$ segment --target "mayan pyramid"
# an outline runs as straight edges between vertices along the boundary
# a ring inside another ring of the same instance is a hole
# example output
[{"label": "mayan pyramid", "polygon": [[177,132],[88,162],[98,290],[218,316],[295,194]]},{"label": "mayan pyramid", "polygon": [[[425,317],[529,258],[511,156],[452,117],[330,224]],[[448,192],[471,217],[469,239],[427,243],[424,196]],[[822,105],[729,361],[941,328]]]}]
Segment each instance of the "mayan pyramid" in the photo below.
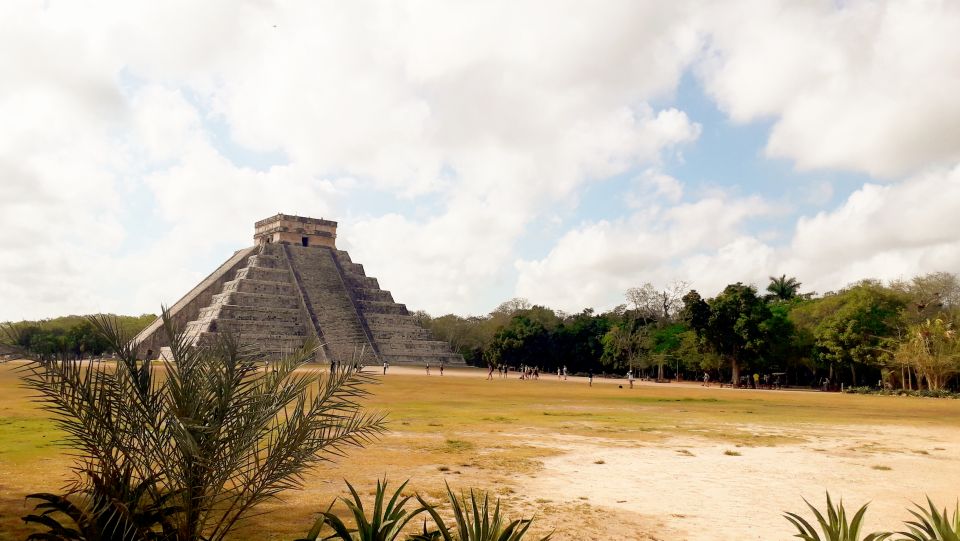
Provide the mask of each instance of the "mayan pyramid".
[{"label": "mayan pyramid", "polygon": [[[453,352],[447,342],[434,340],[426,329],[420,327],[404,305],[395,302],[390,292],[381,289],[376,278],[366,276],[362,265],[352,262],[347,252],[335,248],[337,222],[326,220],[280,214],[255,223],[254,245],[238,251],[169,309],[175,323],[186,330],[193,343],[199,343],[219,332],[230,332],[265,356],[281,355],[301,346],[306,339],[312,338],[319,344],[318,361],[413,364],[464,364],[462,356]],[[155,357],[166,352],[166,338],[159,318],[136,337],[141,355]]]}]

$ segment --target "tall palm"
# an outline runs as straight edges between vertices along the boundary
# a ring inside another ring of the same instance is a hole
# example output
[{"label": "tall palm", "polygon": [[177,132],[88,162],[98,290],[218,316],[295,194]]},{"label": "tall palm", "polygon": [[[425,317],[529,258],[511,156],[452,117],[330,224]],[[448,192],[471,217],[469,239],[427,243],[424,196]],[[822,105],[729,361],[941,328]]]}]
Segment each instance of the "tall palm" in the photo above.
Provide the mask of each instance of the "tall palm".
[{"label": "tall palm", "polygon": [[[314,353],[309,345],[263,368],[255,353],[228,334],[199,347],[174,326],[168,311],[163,311],[163,325],[171,343],[172,363],[137,359],[136,347],[114,319],[100,316],[90,319],[118,356],[116,366],[60,360],[31,363],[25,367],[24,382],[36,392],[67,436],[64,444],[77,452],[76,480],[71,492],[76,501],[88,500],[106,485],[112,495],[129,493],[128,486],[136,486],[138,501],[110,508],[150,508],[149,501],[165,503],[162,539],[181,541],[222,540],[255,506],[287,489],[300,487],[303,473],[316,462],[342,454],[347,446],[364,445],[383,430],[383,415],[364,413],[358,405],[371,378],[348,369],[329,374],[305,368]],[[129,534],[131,539],[154,539],[161,525],[147,525],[150,535]]]},{"label": "tall palm", "polygon": [[792,277],[789,278],[784,274],[778,277],[769,276],[770,282],[765,290],[770,293],[772,297],[781,300],[790,300],[796,297],[799,291],[801,284],[796,278]]}]

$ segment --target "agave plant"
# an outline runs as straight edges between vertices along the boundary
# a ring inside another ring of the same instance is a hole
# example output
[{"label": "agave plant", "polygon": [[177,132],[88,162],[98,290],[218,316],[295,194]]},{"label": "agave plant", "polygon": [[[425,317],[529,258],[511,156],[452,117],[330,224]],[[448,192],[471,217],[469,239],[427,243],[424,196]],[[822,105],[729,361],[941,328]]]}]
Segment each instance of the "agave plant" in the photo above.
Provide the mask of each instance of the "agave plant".
[{"label": "agave plant", "polygon": [[[342,454],[347,446],[366,444],[383,429],[383,415],[363,413],[358,404],[372,378],[347,368],[332,374],[300,369],[314,357],[312,344],[273,362],[265,372],[255,352],[243,346],[237,338],[222,332],[210,343],[195,346],[187,335],[176,329],[166,309],[162,318],[174,361],[161,363],[138,359],[136,346],[113,318],[97,316],[89,320],[105,338],[118,359],[116,364],[75,363],[61,358],[27,364],[22,377],[67,436],[63,443],[77,453],[76,480],[63,501],[43,494],[37,514],[28,519],[51,528],[39,538],[62,539],[82,527],[101,528],[104,520],[89,520],[123,509],[142,509],[144,518],[158,518],[154,523],[130,529],[129,539],[153,539],[160,534],[173,541],[222,540],[254,507],[288,489],[300,487],[302,474],[315,463]],[[116,517],[103,537],[113,538],[117,527]]]},{"label": "agave plant", "polygon": [[785,513],[784,517],[797,528],[798,533],[793,536],[806,541],[881,541],[891,537],[893,533],[881,532],[871,533],[861,539],[860,534],[863,520],[868,504],[864,504],[849,521],[842,500],[835,507],[828,492],[826,493],[827,509],[826,517],[805,499],[804,501],[813,513],[820,527],[820,534],[807,520],[795,513],[789,512]]},{"label": "agave plant", "polygon": [[[405,507],[411,496],[401,497],[401,493],[409,481],[403,482],[385,505],[387,482],[385,478],[382,483],[378,479],[375,494],[374,506],[369,517],[358,493],[350,483],[346,482],[353,499],[341,498],[341,500],[351,511],[357,526],[356,529],[351,529],[336,515],[330,512],[331,505],[316,522],[306,537],[296,541],[316,541],[325,526],[330,526],[335,533],[322,539],[326,540],[337,539],[343,541],[393,541],[399,538],[407,524],[414,518],[425,510],[422,506],[408,513]],[[427,534],[426,525],[423,532]]]},{"label": "agave plant", "polygon": [[[425,532],[417,539],[441,539],[445,541],[523,541],[534,519],[518,519],[508,523],[501,513],[499,497],[491,508],[488,492],[469,491],[469,500],[463,494],[458,498],[447,484],[447,492],[456,525],[453,534],[435,507],[431,505],[418,496],[419,501],[435,522],[440,536],[436,538],[436,533]],[[548,541],[553,534],[548,534],[539,541]],[[435,537],[423,537],[430,534]]]},{"label": "agave plant", "polygon": [[917,520],[906,522],[909,531],[898,533],[904,536],[906,541],[960,541],[960,502],[955,507],[951,518],[945,507],[941,513],[928,497],[928,509],[916,504],[917,510],[909,510]]}]

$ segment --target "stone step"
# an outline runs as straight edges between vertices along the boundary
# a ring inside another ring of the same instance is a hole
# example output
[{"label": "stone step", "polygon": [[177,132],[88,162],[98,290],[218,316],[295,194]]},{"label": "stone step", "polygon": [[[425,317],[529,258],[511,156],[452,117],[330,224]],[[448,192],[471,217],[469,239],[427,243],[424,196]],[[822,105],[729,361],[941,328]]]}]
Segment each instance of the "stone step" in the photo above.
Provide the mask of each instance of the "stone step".
[{"label": "stone step", "polygon": [[387,341],[379,344],[382,355],[413,355],[434,353],[441,354],[450,353],[450,347],[447,342],[439,341],[413,340],[407,340],[403,341]]},{"label": "stone step", "polygon": [[296,293],[292,284],[281,282],[244,279],[225,283],[224,286],[224,292],[229,292],[238,291],[244,293],[255,293],[273,295],[294,296]]},{"label": "stone step", "polygon": [[233,305],[225,305],[220,308],[218,317],[228,319],[253,321],[268,322],[274,321],[281,322],[301,322],[300,308],[293,309],[289,308],[269,307],[253,307]]},{"label": "stone step", "polygon": [[208,330],[211,332],[230,332],[234,334],[279,335],[298,336],[302,337],[306,336],[306,329],[303,323],[296,321],[291,322],[273,321],[261,321],[251,320],[229,319],[221,317],[211,323]]},{"label": "stone step", "polygon": [[405,305],[399,303],[358,299],[357,303],[359,307],[365,315],[374,314],[385,314],[408,315],[409,313]]},{"label": "stone step", "polygon": [[251,266],[240,270],[237,274],[236,279],[247,279],[265,281],[283,282],[287,283],[291,282],[288,269],[282,268],[278,268],[256,267]]},{"label": "stone step", "polygon": [[394,300],[391,293],[385,290],[364,288],[358,288],[353,290],[355,297],[359,300],[363,300],[394,303]]},{"label": "stone step", "polygon": [[443,353],[429,354],[429,353],[405,355],[401,354],[383,354],[383,358],[391,365],[415,365],[422,366],[428,364],[438,366],[442,361],[448,366],[464,366],[465,364],[461,356],[451,352]]},{"label": "stone step", "polygon": [[[274,294],[252,293],[234,291],[232,292],[224,293],[214,296],[214,302],[220,302],[221,305],[234,305],[243,307],[258,308],[299,309],[300,305],[296,295],[280,295]],[[220,299],[216,297],[222,297],[222,303]]]},{"label": "stone step", "polygon": [[373,338],[381,344],[388,341],[399,340],[432,340],[432,335],[428,330],[418,327],[413,329],[391,330],[382,330],[372,329]]}]

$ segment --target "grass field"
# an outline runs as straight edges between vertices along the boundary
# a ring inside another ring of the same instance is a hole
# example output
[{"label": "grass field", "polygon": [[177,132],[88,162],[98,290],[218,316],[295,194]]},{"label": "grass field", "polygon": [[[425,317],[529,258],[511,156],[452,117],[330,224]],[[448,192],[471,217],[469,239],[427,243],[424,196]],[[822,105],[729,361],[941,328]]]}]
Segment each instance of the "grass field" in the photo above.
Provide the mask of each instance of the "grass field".
[{"label": "grass field", "polygon": [[[305,490],[292,492],[238,532],[236,539],[292,539],[305,533],[317,512],[345,491],[344,478],[366,491],[384,474],[397,483],[411,477],[410,488],[437,500],[443,494],[445,481],[456,489],[479,487],[503,496],[510,516],[537,514],[537,531],[557,530],[557,539],[788,539],[790,526],[779,516],[784,509],[801,510],[801,495],[819,501],[825,488],[857,505],[873,499],[870,526],[896,527],[910,499],[919,501],[925,492],[945,503],[960,495],[960,401],[847,395],[786,391],[746,391],[677,384],[643,384],[634,389],[620,388],[617,382],[597,381],[592,388],[576,377],[561,383],[552,375],[538,381],[484,380],[485,372],[448,370],[446,377],[422,375],[419,370],[393,370],[375,388],[368,407],[389,412],[390,432],[376,444],[310,472]],[[70,457],[56,443],[59,434],[21,387],[10,363],[0,368],[0,540],[24,538],[27,531],[18,519],[29,509],[23,498],[29,492],[59,490],[69,474]]]}]

